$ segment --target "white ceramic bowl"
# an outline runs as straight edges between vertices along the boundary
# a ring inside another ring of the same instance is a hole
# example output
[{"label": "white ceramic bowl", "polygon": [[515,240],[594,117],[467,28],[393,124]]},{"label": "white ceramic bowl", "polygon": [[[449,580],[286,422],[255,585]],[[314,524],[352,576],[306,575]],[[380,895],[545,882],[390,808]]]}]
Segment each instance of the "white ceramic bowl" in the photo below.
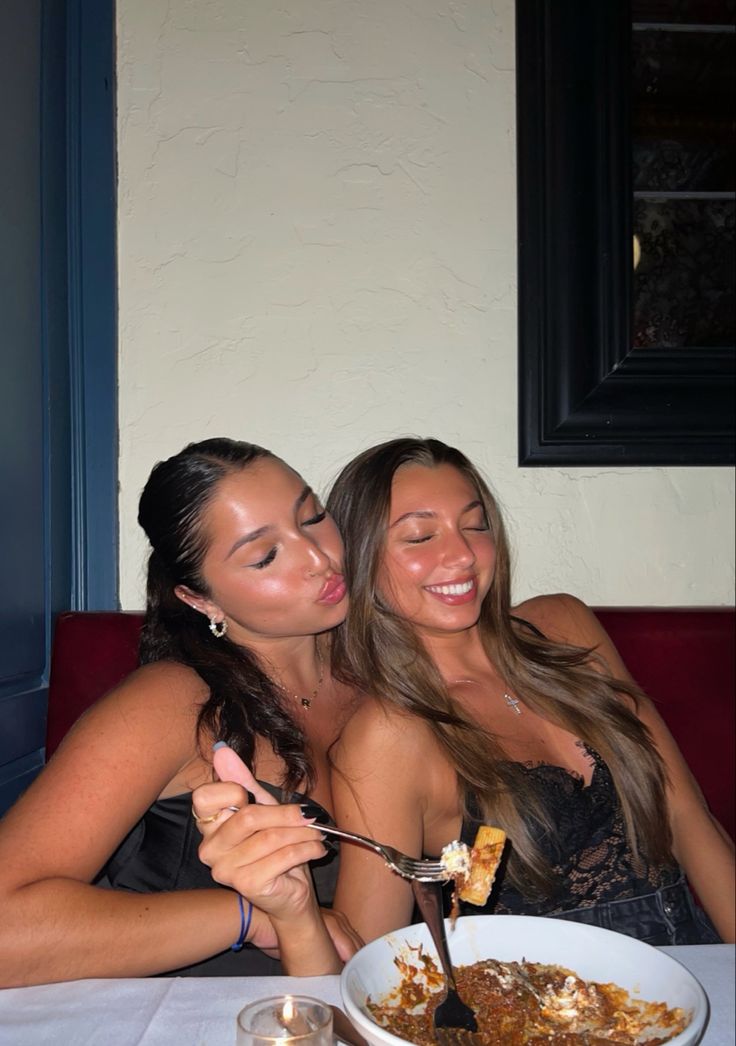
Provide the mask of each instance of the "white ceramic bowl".
[{"label": "white ceramic bowl", "polygon": [[[450,950],[454,965],[466,965],[486,958],[559,964],[572,970],[586,980],[616,983],[637,997],[650,1001],[664,1001],[671,1007],[681,1007],[693,1012],[692,1021],[686,1030],[669,1041],[668,1046],[695,1046],[701,1039],[708,1016],[708,1000],[700,984],[682,965],[665,953],[632,938],[606,930],[569,921],[521,916],[469,916],[458,919],[454,932],[446,923]],[[407,947],[422,944],[427,953],[437,956],[425,925],[421,923],[388,934],[363,947],[346,965],[341,976],[341,993],[345,1010],[368,1042],[377,1046],[400,1046],[404,1042],[376,1024],[365,1009],[366,996],[380,1000],[399,984],[400,973],[393,961],[395,955],[406,955]]]}]

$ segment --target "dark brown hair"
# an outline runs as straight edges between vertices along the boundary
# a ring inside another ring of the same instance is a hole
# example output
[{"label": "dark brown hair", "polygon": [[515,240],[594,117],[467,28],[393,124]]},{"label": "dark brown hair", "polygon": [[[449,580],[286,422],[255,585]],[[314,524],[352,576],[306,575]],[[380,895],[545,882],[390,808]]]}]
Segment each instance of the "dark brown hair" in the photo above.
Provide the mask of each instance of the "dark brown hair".
[{"label": "dark brown hair", "polygon": [[628,837],[636,859],[641,852],[654,862],[670,858],[671,838],[665,816],[665,769],[645,726],[621,697],[624,693],[636,702],[642,695],[636,687],[602,673],[594,651],[553,642],[537,634],[511,615],[509,550],[500,510],[481,474],[461,452],[435,439],[399,438],[362,452],[340,472],[326,504],[346,540],[344,568],[350,594],[350,608],[345,623],[337,629],[333,641],[333,672],[344,681],[425,719],[456,770],[461,793],[479,803],[485,819],[504,828],[514,844],[507,874],[519,888],[547,894],[557,885],[533,838],[539,830],[555,829],[526,779],[505,756],[497,739],[465,716],[411,625],[389,607],[378,588],[394,475],[403,465],[453,466],[477,489],[496,545],[496,563],[493,583],[482,605],[479,626],[486,653],[508,685],[536,712],[574,734],[600,754],[610,769],[618,793]]},{"label": "dark brown hair", "polygon": [[205,597],[209,594],[201,569],[209,540],[203,522],[207,507],[216,496],[220,482],[227,476],[246,469],[259,460],[274,457],[268,450],[250,443],[218,437],[190,445],[154,467],[140,498],[138,519],[152,546],[148,564],[146,613],[140,648],[141,664],[168,659],[193,667],[211,691],[199,714],[199,728],[231,745],[252,766],[257,735],[264,737],[285,763],[284,787],[290,790],[305,782],[313,784],[313,769],[307,753],[304,735],[283,706],[281,691],[263,670],[256,655],[247,648],[210,634],[206,617],[176,597],[175,589],[180,584]]}]

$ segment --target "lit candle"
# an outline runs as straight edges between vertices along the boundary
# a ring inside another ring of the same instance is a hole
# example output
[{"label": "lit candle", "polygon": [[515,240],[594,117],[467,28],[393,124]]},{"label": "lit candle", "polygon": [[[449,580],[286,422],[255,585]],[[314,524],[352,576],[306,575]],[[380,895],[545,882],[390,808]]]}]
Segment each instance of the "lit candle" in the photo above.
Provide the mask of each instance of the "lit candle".
[{"label": "lit candle", "polygon": [[285,1028],[292,1037],[303,1036],[309,1034],[311,1029],[303,1012],[301,1012],[292,997],[286,997],[279,1018]]},{"label": "lit candle", "polygon": [[259,1000],[243,1008],[237,1017],[237,1046],[283,1046],[288,1043],[294,1046],[332,1046],[332,1012],[328,1005],[310,997],[290,995]]}]

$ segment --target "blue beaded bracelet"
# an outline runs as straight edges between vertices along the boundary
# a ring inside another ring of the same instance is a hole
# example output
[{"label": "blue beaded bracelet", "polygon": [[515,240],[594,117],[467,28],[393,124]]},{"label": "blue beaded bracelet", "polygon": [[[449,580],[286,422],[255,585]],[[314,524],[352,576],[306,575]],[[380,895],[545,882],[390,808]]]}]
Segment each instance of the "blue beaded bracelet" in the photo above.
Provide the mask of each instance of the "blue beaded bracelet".
[{"label": "blue beaded bracelet", "polygon": [[244,899],[242,895],[238,895],[241,924],[240,922],[240,930],[238,938],[231,946],[232,952],[237,952],[241,950],[246,940],[251,923],[253,910],[253,906],[252,902],[248,901],[248,911],[246,916],[244,905]]}]

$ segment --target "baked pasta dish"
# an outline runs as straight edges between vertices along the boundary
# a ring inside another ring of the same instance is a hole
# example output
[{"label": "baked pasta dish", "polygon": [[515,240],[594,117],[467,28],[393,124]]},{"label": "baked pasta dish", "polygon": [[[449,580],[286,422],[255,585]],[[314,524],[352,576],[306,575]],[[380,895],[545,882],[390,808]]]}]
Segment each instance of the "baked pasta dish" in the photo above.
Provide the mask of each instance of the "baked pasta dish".
[{"label": "baked pasta dish", "polygon": [[[561,966],[526,962],[505,962],[490,959],[455,968],[459,996],[475,1010],[479,1029],[472,1041],[480,1046],[660,1046],[684,1030],[690,1022],[691,1013],[659,1002],[649,1002],[632,998],[624,989],[612,984],[588,983]],[[402,975],[400,986],[385,998],[366,1002],[373,1019],[394,1035],[417,1046],[434,1046],[433,1011],[442,999],[444,979],[431,958],[420,949],[409,959],[395,958]]]}]

